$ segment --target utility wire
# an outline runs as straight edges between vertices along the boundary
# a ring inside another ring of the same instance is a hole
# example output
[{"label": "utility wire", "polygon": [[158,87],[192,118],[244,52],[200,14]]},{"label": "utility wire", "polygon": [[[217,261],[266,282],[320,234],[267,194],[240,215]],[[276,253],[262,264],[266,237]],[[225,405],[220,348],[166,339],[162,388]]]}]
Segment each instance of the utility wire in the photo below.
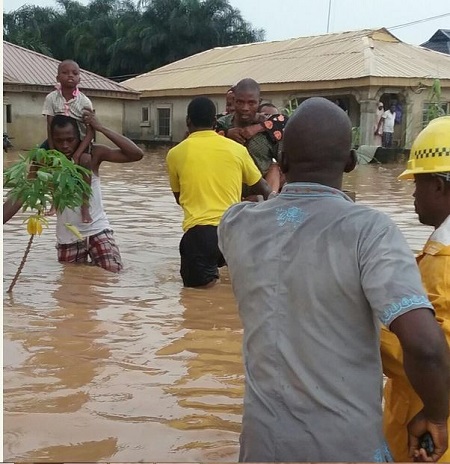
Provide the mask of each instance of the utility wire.
[{"label": "utility wire", "polygon": [[431,17],[413,21],[406,23],[390,27],[385,28],[389,30],[397,29],[425,22],[445,17],[450,16],[450,12],[439,15]]}]

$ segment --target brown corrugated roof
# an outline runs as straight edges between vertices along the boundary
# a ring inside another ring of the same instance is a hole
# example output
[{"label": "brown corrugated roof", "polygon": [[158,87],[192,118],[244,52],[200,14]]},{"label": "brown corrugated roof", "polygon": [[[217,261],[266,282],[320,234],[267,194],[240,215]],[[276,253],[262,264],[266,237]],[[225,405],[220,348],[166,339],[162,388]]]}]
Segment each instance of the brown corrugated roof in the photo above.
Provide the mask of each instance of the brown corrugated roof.
[{"label": "brown corrugated roof", "polygon": [[[3,83],[9,83],[42,86],[53,86],[56,82],[57,68],[60,62],[57,60],[44,55],[5,41],[3,43]],[[80,88],[99,91],[119,92],[123,94],[135,94],[136,91],[113,81],[88,71],[81,69],[80,75],[81,77]]]},{"label": "brown corrugated roof", "polygon": [[328,81],[339,81],[366,77],[395,78],[431,78],[450,79],[450,57],[416,46],[403,43],[385,29],[363,30],[269,42],[264,42],[211,49],[125,81],[124,84],[134,89],[149,94],[166,90],[180,90],[180,94],[186,89],[217,88],[229,87],[244,77],[250,77],[262,84]]}]

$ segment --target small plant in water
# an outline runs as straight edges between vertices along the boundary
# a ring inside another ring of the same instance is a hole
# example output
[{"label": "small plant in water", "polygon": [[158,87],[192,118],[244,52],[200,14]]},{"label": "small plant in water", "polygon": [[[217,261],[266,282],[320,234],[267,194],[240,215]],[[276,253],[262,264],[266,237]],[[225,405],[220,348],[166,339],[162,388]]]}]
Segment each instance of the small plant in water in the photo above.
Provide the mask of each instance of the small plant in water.
[{"label": "small plant in water", "polygon": [[[4,171],[3,176],[3,187],[10,189],[7,197],[15,201],[23,202],[22,211],[32,210],[35,212],[23,221],[27,224],[27,232],[31,235],[21,262],[10,286],[7,292],[11,292],[23,268],[31,248],[35,235],[41,235],[44,227],[48,227],[48,222],[44,214],[52,207],[59,213],[66,208],[73,209],[82,205],[84,196],[91,194],[91,188],[82,177],[90,174],[89,170],[76,164],[59,151],[37,148],[30,151],[25,155],[19,155],[20,160]],[[64,225],[78,236],[83,238],[76,228],[69,223]]]}]

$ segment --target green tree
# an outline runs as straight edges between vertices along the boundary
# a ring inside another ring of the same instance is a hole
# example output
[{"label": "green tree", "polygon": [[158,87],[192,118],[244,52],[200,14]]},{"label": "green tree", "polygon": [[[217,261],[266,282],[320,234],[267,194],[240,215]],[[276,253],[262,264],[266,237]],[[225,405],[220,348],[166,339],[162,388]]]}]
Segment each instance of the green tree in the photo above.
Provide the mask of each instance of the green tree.
[{"label": "green tree", "polygon": [[140,0],[136,3],[131,0],[93,0],[87,5],[82,5],[76,0],[56,0],[56,8],[26,6],[9,13],[4,13],[4,39],[11,42],[61,60],[69,58],[76,60],[83,68],[105,76],[133,75],[148,71],[199,52],[216,47],[264,40],[264,31],[253,28],[227,0]]},{"label": "green tree", "polygon": [[55,20],[57,13],[53,8],[48,8],[26,5],[10,13],[4,13],[3,18],[3,32],[4,40],[46,55],[52,56],[52,50],[48,42],[48,36],[51,30],[52,24]]}]

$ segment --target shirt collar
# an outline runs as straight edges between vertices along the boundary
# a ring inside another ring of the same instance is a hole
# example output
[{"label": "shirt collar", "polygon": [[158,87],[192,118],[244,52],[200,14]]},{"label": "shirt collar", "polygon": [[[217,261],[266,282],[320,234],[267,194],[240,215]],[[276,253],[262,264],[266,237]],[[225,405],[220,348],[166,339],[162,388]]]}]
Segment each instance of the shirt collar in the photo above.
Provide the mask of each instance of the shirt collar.
[{"label": "shirt collar", "polygon": [[298,196],[321,197],[334,197],[342,199],[352,202],[354,201],[342,191],[322,184],[317,183],[301,182],[292,182],[284,185],[280,194],[282,196]]},{"label": "shirt collar", "polygon": [[213,129],[209,129],[205,130],[201,130],[193,132],[190,135],[189,133],[189,138],[196,137],[200,137],[211,136],[211,134],[218,135]]},{"label": "shirt collar", "polygon": [[[74,90],[72,94],[72,95],[74,98],[77,97],[80,93],[80,89],[79,91],[78,85]],[[61,85],[59,82],[55,84],[55,88],[62,96],[62,92]]]},{"label": "shirt collar", "polygon": [[448,216],[445,220],[432,234],[429,239],[429,241],[437,242],[442,244],[446,246],[450,245],[450,216]]}]

